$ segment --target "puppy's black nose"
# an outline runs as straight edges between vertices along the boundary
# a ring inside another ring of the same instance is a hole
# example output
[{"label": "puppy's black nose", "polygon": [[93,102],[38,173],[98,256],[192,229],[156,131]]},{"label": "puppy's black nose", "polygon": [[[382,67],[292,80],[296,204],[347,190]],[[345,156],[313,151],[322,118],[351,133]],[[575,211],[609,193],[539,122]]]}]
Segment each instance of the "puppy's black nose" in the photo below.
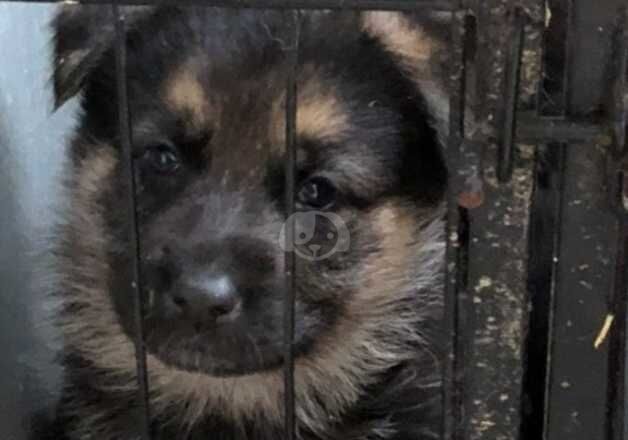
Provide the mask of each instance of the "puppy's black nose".
[{"label": "puppy's black nose", "polygon": [[182,277],[175,287],[172,292],[172,300],[182,311],[185,315],[198,324],[223,318],[224,319],[235,318],[240,304],[241,298],[232,280],[228,275],[220,274],[216,275],[212,274],[197,273]]}]

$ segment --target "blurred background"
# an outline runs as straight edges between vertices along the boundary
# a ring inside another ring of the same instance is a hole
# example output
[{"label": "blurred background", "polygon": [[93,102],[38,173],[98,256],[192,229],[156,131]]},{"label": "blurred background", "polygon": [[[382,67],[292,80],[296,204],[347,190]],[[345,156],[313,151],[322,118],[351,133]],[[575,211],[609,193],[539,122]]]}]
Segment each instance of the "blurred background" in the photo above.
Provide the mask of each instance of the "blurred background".
[{"label": "blurred background", "polygon": [[59,382],[59,370],[52,365],[53,348],[57,340],[46,320],[47,310],[45,281],[40,274],[35,272],[36,262],[45,260],[42,249],[55,217],[53,207],[62,201],[58,178],[63,161],[65,138],[74,121],[75,102],[69,103],[54,114],[50,73],[50,38],[49,25],[55,7],[51,5],[31,5],[11,3],[0,3],[0,124],[0,397],[0,423],[3,440],[24,439],[33,414],[49,407],[54,401],[54,392]]}]

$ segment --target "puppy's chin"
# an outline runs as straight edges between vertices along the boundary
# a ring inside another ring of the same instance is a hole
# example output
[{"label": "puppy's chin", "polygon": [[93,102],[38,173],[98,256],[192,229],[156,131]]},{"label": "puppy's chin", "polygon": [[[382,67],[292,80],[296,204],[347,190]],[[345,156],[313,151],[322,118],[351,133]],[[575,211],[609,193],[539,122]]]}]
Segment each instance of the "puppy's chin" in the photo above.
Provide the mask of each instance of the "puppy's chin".
[{"label": "puppy's chin", "polygon": [[218,377],[228,377],[248,375],[273,370],[281,367],[283,362],[282,345],[278,341],[272,342],[264,337],[252,334],[234,324],[216,325],[202,329],[195,328],[185,329],[178,329],[167,334],[163,331],[151,332],[147,335],[146,342],[147,351],[171,368]]}]

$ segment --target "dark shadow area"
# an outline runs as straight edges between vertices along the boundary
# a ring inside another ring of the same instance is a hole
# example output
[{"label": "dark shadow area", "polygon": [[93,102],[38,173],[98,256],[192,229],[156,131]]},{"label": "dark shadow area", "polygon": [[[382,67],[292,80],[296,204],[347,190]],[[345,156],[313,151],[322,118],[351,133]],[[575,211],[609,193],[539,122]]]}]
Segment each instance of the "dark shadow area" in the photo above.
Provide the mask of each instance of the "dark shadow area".
[{"label": "dark shadow area", "polygon": [[28,293],[26,283],[28,272],[24,259],[25,246],[20,228],[21,216],[17,195],[16,170],[16,162],[9,148],[6,127],[0,119],[0,293],[0,346],[2,350],[0,361],[0,423],[3,431],[3,438],[14,439],[26,438],[23,423],[29,416],[31,399],[35,395],[32,389],[33,381],[27,368],[19,363],[29,345],[33,344],[30,335],[27,312],[20,302]]}]

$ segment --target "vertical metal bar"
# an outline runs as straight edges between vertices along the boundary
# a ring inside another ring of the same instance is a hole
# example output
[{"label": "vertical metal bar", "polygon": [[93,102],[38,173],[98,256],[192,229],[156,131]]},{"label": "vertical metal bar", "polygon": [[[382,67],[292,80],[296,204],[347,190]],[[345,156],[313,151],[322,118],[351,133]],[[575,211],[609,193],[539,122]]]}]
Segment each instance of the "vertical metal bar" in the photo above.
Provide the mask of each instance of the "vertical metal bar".
[{"label": "vertical metal bar", "polygon": [[[520,435],[522,439],[546,439],[549,419],[549,400],[552,343],[554,332],[554,314],[558,276],[563,206],[564,178],[567,144],[556,143],[547,145],[539,145],[536,152],[534,178],[535,183],[530,214],[528,274],[527,286],[530,308],[528,324],[528,332],[525,343],[525,357]],[[569,51],[568,40],[571,0],[549,0],[546,6],[549,15],[543,38],[543,74],[537,97],[537,110],[540,116],[553,117],[565,117],[567,101],[567,62]]]},{"label": "vertical metal bar", "polygon": [[143,302],[141,285],[140,244],[137,218],[136,187],[132,151],[126,68],[126,56],[125,16],[116,3],[111,5],[116,35],[115,48],[117,97],[118,102],[119,134],[122,150],[124,173],[127,182],[126,201],[126,223],[130,246],[131,260],[131,266],[130,279],[128,283],[129,295],[133,298],[134,314],[135,349],[137,368],[138,396],[140,415],[139,428],[142,440],[150,440],[150,414],[148,392],[148,384],[143,331]]},{"label": "vertical metal bar", "polygon": [[[501,16],[492,2],[471,1],[477,22],[478,48],[475,61],[470,63],[476,70],[476,107],[475,129],[469,132],[475,145],[465,151],[463,166],[467,166],[470,157],[477,156],[476,174],[470,176],[469,186],[476,195],[464,201],[474,208],[465,211],[468,215],[466,274],[466,288],[461,294],[459,338],[464,337],[464,343],[459,343],[464,357],[463,373],[464,393],[462,401],[463,419],[460,424],[460,435],[467,439],[517,438],[519,423],[521,364],[522,323],[527,311],[525,301],[525,281],[520,272],[527,262],[527,244],[525,240],[527,228],[528,196],[531,191],[531,161],[526,154],[516,170],[517,178],[507,185],[495,185],[496,160],[487,161],[491,154],[492,116],[490,92],[494,87],[488,83],[496,72],[494,67],[495,31],[504,28],[496,23],[496,15]],[[473,83],[469,82],[469,89],[473,90]]]},{"label": "vertical metal bar", "polygon": [[619,243],[615,260],[615,277],[613,287],[611,310],[612,316],[609,353],[609,364],[608,411],[607,436],[608,440],[626,440],[628,434],[627,430],[626,403],[627,395],[626,371],[627,325],[628,271],[627,267],[628,259],[628,218],[624,218],[619,228]]},{"label": "vertical metal bar", "polygon": [[[619,346],[618,349],[619,356],[623,357],[619,360],[621,367],[618,371],[622,385],[618,398],[621,403],[616,409],[616,417],[614,421],[615,438],[611,440],[628,440],[628,416],[626,413],[628,406],[628,345],[627,341],[628,333],[628,233],[628,219],[625,219],[622,229],[622,250],[623,254],[617,260],[617,275],[622,277],[622,288],[617,290],[618,294],[617,297],[618,301],[617,312],[621,313],[619,324],[622,328],[617,333],[615,338]],[[624,185],[628,186],[628,182],[624,181]]]},{"label": "vertical metal bar", "polygon": [[522,439],[546,439],[546,427],[549,414],[547,402],[549,383],[549,370],[551,362],[551,347],[554,325],[554,312],[556,297],[557,269],[561,237],[560,230],[562,213],[566,143],[537,146],[534,175],[535,185],[532,199],[529,232],[528,286],[529,303],[531,307],[528,324],[528,333],[525,343],[525,360],[523,381],[522,418],[520,433]]},{"label": "vertical metal bar", "polygon": [[514,11],[512,34],[509,49],[506,69],[504,109],[502,123],[500,129],[498,151],[497,176],[500,182],[506,182],[510,180],[513,170],[514,152],[516,125],[516,113],[519,89],[520,72],[523,44],[524,28],[526,20],[525,14],[518,6]]},{"label": "vertical metal bar", "polygon": [[628,193],[627,183],[628,162],[623,163],[626,169],[622,169],[622,158],[625,160],[628,155],[626,140],[627,111],[625,102],[628,49],[628,7],[624,6],[620,9],[614,44],[614,56],[611,110],[610,114],[612,131],[613,151],[609,158],[609,170],[611,201],[615,206],[619,224],[618,231],[619,238],[615,259],[615,272],[611,295],[610,314],[613,318],[609,346],[609,383],[607,400],[608,410],[607,434],[608,440],[628,440],[628,417],[626,417],[627,400],[627,343],[628,267],[628,216],[623,195]]},{"label": "vertical metal bar", "polygon": [[567,104],[568,70],[566,66],[569,64],[570,49],[569,45],[570,39],[570,23],[572,12],[572,0],[546,0],[546,24],[543,39],[543,75],[537,98],[537,113],[543,117],[554,117],[555,121],[565,117]]},{"label": "vertical metal bar", "polygon": [[459,205],[460,199],[465,189],[465,174],[458,174],[463,161],[463,147],[465,135],[465,105],[467,74],[466,68],[468,51],[468,41],[472,37],[470,16],[462,12],[456,12],[453,16],[450,30],[452,59],[450,76],[451,84],[448,143],[447,144],[447,158],[448,168],[453,172],[448,186],[447,197],[445,286],[444,293],[445,312],[444,326],[447,339],[447,347],[443,352],[442,415],[441,440],[463,439],[465,430],[462,424],[463,373],[464,359],[463,353],[464,339],[460,331],[461,307],[461,291],[465,290],[466,274],[466,264],[468,239],[467,235],[468,223],[467,210]]},{"label": "vertical metal bar", "polygon": [[614,151],[618,155],[626,154],[626,135],[627,113],[625,100],[628,53],[628,7],[624,7],[619,11],[618,24],[618,28],[616,32],[614,57],[612,95],[613,102],[611,111],[612,117],[612,127]]},{"label": "vertical metal bar", "polygon": [[285,176],[285,199],[287,222],[285,230],[286,247],[289,251],[285,252],[285,285],[286,291],[284,305],[284,432],[286,440],[296,440],[294,373],[294,348],[293,344],[295,324],[296,256],[294,249],[295,222],[293,214],[295,209],[296,129],[297,95],[297,86],[296,81],[298,62],[300,13],[296,9],[292,14],[292,20],[288,20],[289,28],[293,42],[287,49],[288,72],[286,87],[285,139],[286,145]]},{"label": "vertical metal bar", "polygon": [[[608,200],[608,162],[611,157],[610,145],[603,138],[592,144],[570,142],[566,152],[561,227],[560,258],[557,264],[556,291],[548,379],[546,431],[548,439],[608,439],[609,407],[609,388],[614,386],[610,363],[611,336],[615,329],[613,324],[607,334],[609,315],[613,313],[612,302],[616,267],[615,262],[619,246],[618,223]],[[566,111],[570,118],[591,118],[609,96],[608,70],[612,57],[610,38],[617,22],[617,12],[626,0],[606,0],[594,3],[586,0],[573,0],[571,7],[572,11],[569,23],[567,68]],[[552,10],[553,18],[558,11]]]}]

